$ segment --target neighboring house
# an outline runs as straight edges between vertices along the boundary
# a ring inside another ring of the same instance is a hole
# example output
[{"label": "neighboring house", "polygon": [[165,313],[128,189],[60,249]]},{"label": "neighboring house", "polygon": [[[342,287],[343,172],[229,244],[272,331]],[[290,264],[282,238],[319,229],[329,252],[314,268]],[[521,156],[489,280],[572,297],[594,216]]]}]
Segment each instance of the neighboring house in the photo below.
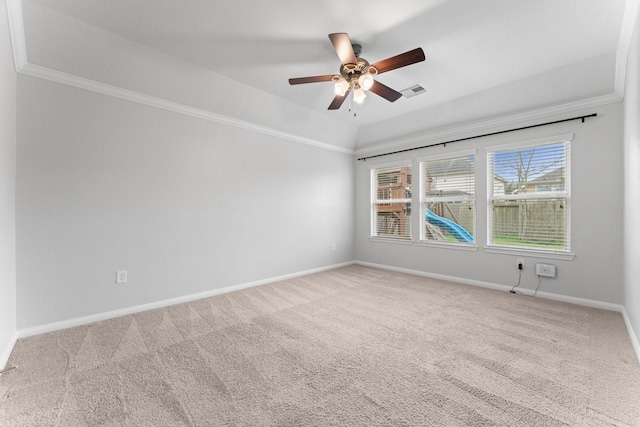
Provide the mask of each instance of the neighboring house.
[{"label": "neighboring house", "polygon": [[493,179],[493,194],[496,195],[502,195],[506,194],[507,184],[508,186],[508,181],[497,174],[494,174]]},{"label": "neighboring house", "polygon": [[561,191],[565,191],[565,167],[561,166],[553,170],[530,181],[526,185],[526,193]]},{"label": "neighboring house", "polygon": [[[464,158],[457,158],[450,160],[429,162],[429,167],[426,173],[426,194],[431,195],[454,196],[464,194],[475,194],[475,173],[474,162]],[[493,182],[494,188],[494,194],[505,194],[508,181],[495,173]]]},{"label": "neighboring house", "polygon": [[451,192],[472,194],[475,193],[475,184],[474,180],[475,172],[475,167],[474,160],[457,157],[459,158],[431,161],[428,162],[428,166],[426,172],[425,190],[427,195],[452,195]]}]

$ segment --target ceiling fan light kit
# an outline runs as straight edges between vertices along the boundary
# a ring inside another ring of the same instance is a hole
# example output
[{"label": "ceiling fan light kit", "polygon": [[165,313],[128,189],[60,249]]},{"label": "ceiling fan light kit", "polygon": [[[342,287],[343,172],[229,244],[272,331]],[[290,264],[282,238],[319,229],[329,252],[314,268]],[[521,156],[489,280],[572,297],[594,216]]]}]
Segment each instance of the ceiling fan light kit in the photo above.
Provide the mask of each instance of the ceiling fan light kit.
[{"label": "ceiling fan light kit", "polygon": [[426,60],[422,49],[418,48],[390,58],[371,64],[363,58],[359,57],[362,47],[357,44],[352,44],[347,33],[331,33],[329,37],[341,62],[339,74],[296,78],[288,79],[291,85],[330,81],[334,82],[335,97],[328,109],[333,110],[339,109],[346,98],[350,95],[355,103],[362,103],[366,97],[365,91],[371,91],[392,103],[401,97],[401,93],[375,80],[374,76],[389,71]]}]

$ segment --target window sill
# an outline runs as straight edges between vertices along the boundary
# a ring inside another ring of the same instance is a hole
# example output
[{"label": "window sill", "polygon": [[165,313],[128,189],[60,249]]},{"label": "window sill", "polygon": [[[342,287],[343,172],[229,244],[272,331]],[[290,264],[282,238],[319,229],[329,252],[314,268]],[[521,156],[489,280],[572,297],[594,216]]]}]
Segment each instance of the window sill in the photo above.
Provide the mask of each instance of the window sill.
[{"label": "window sill", "polygon": [[387,238],[374,236],[372,236],[368,239],[373,242],[386,243],[405,245],[413,245],[414,243],[412,240],[404,239]]},{"label": "window sill", "polygon": [[492,253],[510,255],[519,255],[530,256],[549,259],[569,260],[573,260],[575,258],[575,254],[566,252],[567,253],[531,249],[513,248],[502,247],[494,246],[485,246],[484,251],[488,253]]},{"label": "window sill", "polygon": [[478,252],[478,246],[476,245],[463,244],[449,243],[441,243],[435,242],[421,241],[417,243],[419,246],[428,247],[447,249],[466,251],[471,251]]}]

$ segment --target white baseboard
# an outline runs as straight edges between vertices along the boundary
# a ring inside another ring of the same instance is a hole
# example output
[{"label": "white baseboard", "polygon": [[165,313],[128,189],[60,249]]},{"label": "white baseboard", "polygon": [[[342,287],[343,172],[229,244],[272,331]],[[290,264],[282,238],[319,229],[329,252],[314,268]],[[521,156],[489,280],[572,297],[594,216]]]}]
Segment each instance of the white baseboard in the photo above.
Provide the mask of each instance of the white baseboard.
[{"label": "white baseboard", "polygon": [[[13,336],[0,356],[0,371],[4,370],[11,354],[16,343],[17,339],[17,333],[14,333]],[[2,375],[1,372],[0,375]]]},{"label": "white baseboard", "polygon": [[[508,292],[513,287],[493,283],[474,280],[454,276],[450,276],[360,261],[352,261],[318,268],[222,288],[200,293],[155,302],[68,320],[18,330],[0,358],[0,368],[5,366],[17,339],[105,320],[149,310],[191,301],[289,279],[342,267],[354,264],[442,280]],[[619,312],[622,314],[634,351],[640,365],[640,344],[631,324],[626,309],[622,305],[538,291],[537,295],[542,298],[571,303],[579,305]]]},{"label": "white baseboard", "polygon": [[[545,292],[538,292],[536,295],[542,298],[595,308],[618,312],[622,314],[634,351],[640,365],[640,345],[631,324],[624,305],[610,303],[587,299],[556,294]],[[425,277],[492,289],[508,292],[512,287],[508,286],[468,279],[454,276],[450,276],[409,269],[401,268],[380,264],[358,261],[354,261],[355,264],[415,275]]]},{"label": "white baseboard", "polygon": [[638,340],[638,335],[636,335],[625,307],[623,305],[622,309],[622,313],[630,338],[633,347],[638,361],[639,366],[640,364],[640,344]]},{"label": "white baseboard", "polygon": [[21,329],[17,331],[17,338],[22,338],[97,322],[149,310],[187,302],[262,285],[324,271],[325,271],[350,265],[354,262],[347,262],[294,273],[222,288],[195,294],[134,306],[83,317]]}]

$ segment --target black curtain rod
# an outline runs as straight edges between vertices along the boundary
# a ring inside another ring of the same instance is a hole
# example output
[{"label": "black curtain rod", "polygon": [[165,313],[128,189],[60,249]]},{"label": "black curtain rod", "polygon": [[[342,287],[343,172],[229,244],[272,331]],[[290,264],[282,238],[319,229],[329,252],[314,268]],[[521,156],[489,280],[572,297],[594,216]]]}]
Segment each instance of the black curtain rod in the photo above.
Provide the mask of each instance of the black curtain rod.
[{"label": "black curtain rod", "polygon": [[445,146],[448,144],[479,138],[517,131],[549,125],[576,120],[581,120],[583,124],[586,118],[596,117],[598,113],[593,113],[593,114],[581,116],[560,120],[522,127],[489,133],[438,143],[411,148],[375,155],[359,158],[356,160],[361,161],[365,161],[368,159],[384,156],[400,153],[432,147],[441,145]]}]

